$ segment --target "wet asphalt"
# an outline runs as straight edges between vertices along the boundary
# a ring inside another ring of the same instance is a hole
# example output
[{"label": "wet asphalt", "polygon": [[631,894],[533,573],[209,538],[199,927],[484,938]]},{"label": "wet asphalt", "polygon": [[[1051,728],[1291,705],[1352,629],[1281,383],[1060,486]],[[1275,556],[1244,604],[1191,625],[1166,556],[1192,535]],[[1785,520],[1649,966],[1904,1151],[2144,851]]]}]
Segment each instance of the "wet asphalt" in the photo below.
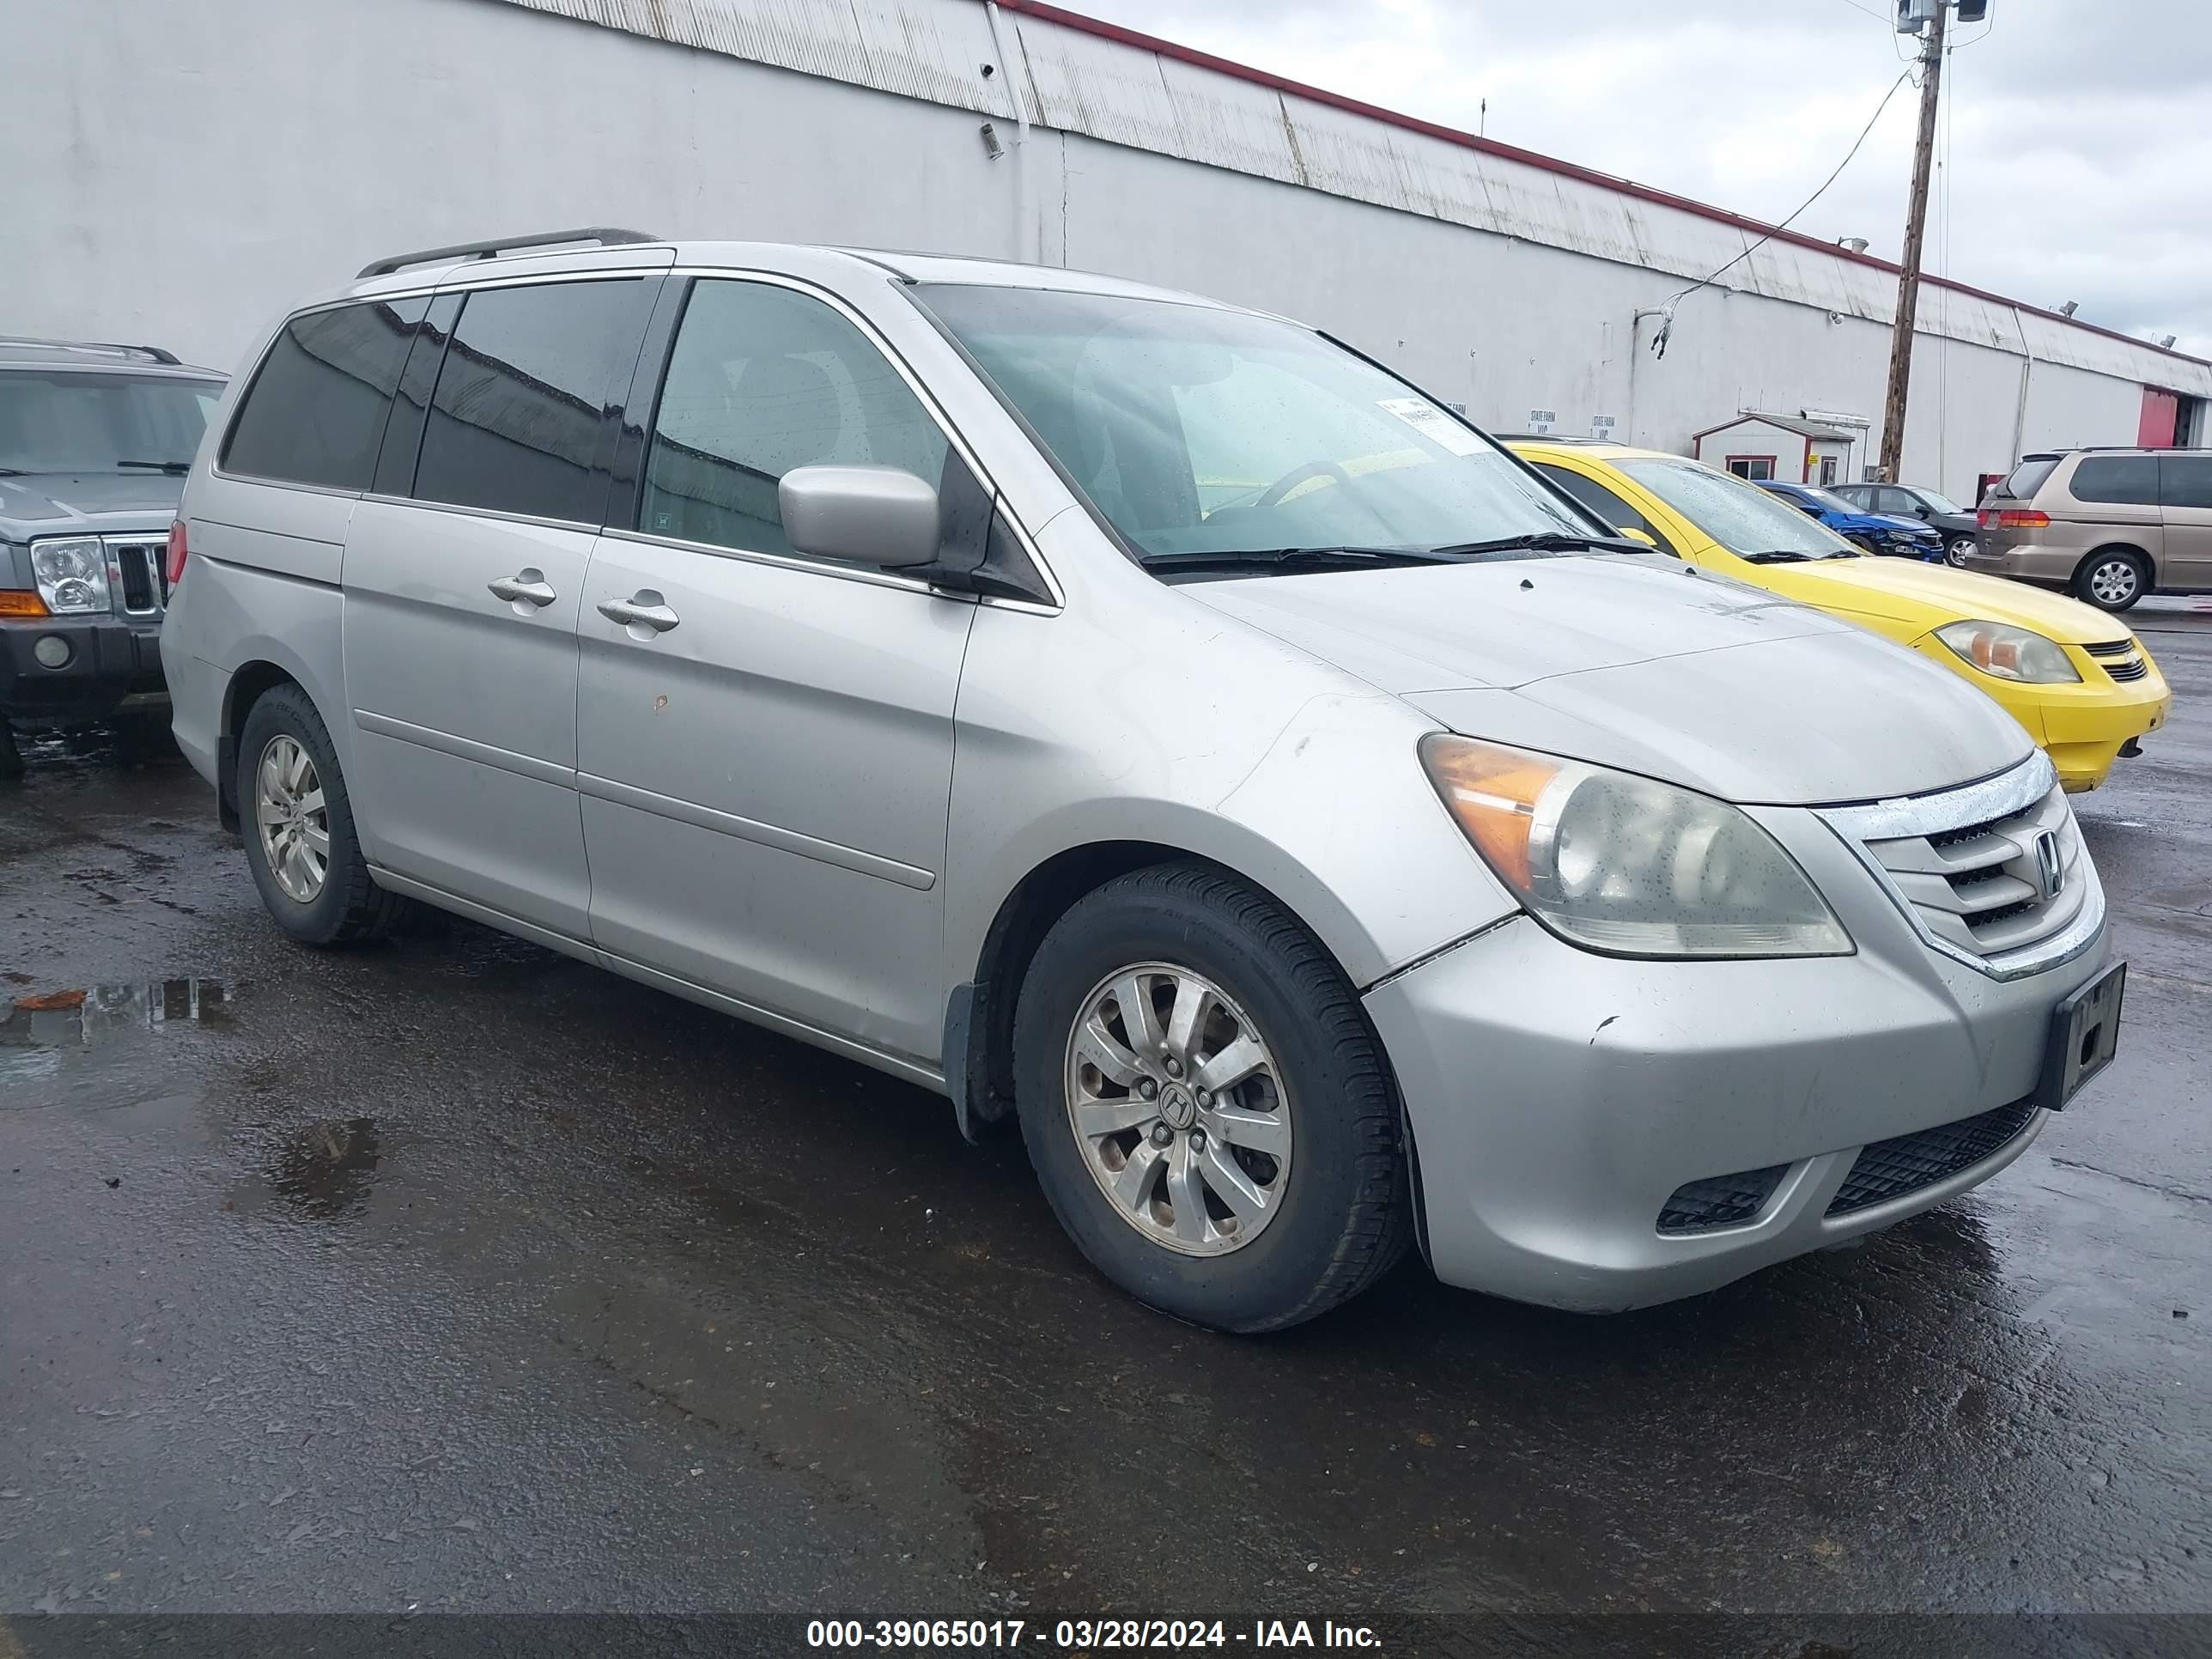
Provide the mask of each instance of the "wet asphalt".
[{"label": "wet asphalt", "polygon": [[933,1096],[547,952],[456,922],[349,952],[301,951],[268,923],[208,791],[163,743],[46,742],[0,797],[0,1656],[52,1611],[739,1611],[852,1614],[1534,1614],[1628,1610],[2212,1612],[2212,603],[2151,602],[2133,617],[2178,693],[2170,726],[2079,808],[2132,970],[2118,1060],[2012,1170],[1966,1198],[1852,1248],[1798,1261],[1689,1303],[1610,1319],[1559,1315],[1437,1286],[1413,1262],[1348,1310],[1268,1340],[1218,1338],[1149,1313],[1097,1279],[1053,1224],[1017,1143],[967,1147]]}]

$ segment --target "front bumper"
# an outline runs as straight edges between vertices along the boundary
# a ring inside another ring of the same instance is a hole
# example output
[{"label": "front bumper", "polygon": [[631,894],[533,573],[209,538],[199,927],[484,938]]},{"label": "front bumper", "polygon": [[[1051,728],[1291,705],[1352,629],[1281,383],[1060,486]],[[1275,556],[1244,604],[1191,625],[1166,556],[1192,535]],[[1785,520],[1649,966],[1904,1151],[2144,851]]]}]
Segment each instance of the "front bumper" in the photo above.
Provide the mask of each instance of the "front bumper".
[{"label": "front bumper", "polygon": [[[106,617],[13,618],[0,623],[0,714],[19,720],[96,719],[111,712],[127,697],[166,694],[160,646],[160,620],[127,622]],[[70,646],[68,660],[59,668],[48,668],[33,655],[37,642],[58,636]]]},{"label": "front bumper", "polygon": [[[1528,918],[1516,918],[1370,990],[1365,1004],[1395,1066],[1413,1132],[1430,1260],[1445,1283],[1583,1312],[1626,1310],[1706,1291],[1774,1262],[1892,1224],[1984,1181],[2026,1149],[2045,1115],[2023,1109],[2018,1132],[1973,1164],[1893,1199],[1830,1216],[1862,1148],[2021,1103],[2036,1090],[2051,1010],[2103,965],[2107,940],[2051,970],[2003,982],[1928,951],[1886,899],[1838,908],[1860,948],[1854,957],[1764,962],[1649,962],[1599,957],[1565,945]],[[1682,1237],[1660,1231],[1661,1212],[1686,1184],[1780,1165],[1785,1171],[1748,1221]]]},{"label": "front bumper", "polygon": [[2063,787],[2069,794],[2093,791],[2104,782],[2124,747],[2161,728],[2171,709],[2172,693],[2156,661],[2137,643],[2146,672],[2140,680],[2115,681],[2100,661],[2069,647],[2068,653],[2082,677],[2077,683],[2026,684],[2000,680],[1978,672],[1930,634],[1913,642],[1914,648],[1958,674],[2004,707],[2051,758]]}]

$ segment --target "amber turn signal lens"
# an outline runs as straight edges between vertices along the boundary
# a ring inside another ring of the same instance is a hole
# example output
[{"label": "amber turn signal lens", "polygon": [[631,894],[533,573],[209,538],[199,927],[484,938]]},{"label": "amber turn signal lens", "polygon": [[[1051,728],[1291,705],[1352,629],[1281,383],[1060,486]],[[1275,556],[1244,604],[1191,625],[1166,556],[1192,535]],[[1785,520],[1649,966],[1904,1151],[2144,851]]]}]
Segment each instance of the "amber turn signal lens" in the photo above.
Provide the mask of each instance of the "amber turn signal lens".
[{"label": "amber turn signal lens", "polygon": [[38,592],[24,590],[0,590],[0,617],[45,617],[50,614],[46,606]]},{"label": "amber turn signal lens", "polygon": [[1544,791],[1565,768],[1539,757],[1441,733],[1424,740],[1422,756],[1426,769],[1455,820],[1501,878],[1525,895],[1533,884],[1528,843],[1537,802]]}]

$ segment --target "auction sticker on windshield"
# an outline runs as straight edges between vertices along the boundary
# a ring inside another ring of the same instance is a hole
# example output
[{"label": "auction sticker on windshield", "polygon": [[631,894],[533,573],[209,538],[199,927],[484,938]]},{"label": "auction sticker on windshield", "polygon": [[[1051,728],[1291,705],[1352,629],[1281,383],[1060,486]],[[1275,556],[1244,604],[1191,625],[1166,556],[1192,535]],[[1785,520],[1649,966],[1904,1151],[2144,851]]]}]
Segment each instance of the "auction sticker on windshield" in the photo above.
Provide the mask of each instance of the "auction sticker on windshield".
[{"label": "auction sticker on windshield", "polygon": [[1443,410],[1419,398],[1401,398],[1378,400],[1379,405],[1425,437],[1455,454],[1465,455],[1479,453],[1486,447],[1473,430],[1460,424]]}]

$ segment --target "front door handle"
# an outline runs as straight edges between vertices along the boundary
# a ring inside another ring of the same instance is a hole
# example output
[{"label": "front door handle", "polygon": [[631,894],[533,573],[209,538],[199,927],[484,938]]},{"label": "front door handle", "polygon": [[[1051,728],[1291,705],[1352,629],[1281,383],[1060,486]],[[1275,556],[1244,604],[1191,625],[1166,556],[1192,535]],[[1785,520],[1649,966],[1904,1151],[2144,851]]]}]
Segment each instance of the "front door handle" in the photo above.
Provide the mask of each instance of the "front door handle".
[{"label": "front door handle", "polygon": [[599,603],[596,609],[609,620],[626,626],[635,638],[644,639],[650,634],[661,634],[675,628],[681,620],[677,613],[666,605],[659,593],[651,590],[639,590],[629,600],[609,599]]},{"label": "front door handle", "polygon": [[534,568],[526,568],[513,576],[494,580],[487,584],[488,590],[494,597],[510,603],[525,604],[541,608],[552,604],[557,597],[556,590],[545,581],[543,572]]}]

